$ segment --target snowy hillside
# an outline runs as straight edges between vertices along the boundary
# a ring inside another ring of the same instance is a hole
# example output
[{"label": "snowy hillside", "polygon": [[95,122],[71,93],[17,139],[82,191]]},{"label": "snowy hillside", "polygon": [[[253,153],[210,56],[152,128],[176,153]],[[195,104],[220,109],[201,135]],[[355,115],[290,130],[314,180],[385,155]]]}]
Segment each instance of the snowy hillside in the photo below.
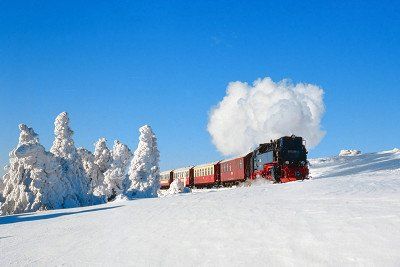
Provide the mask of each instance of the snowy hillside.
[{"label": "snowy hillside", "polygon": [[332,266],[359,265],[400,266],[400,150],[377,153],[315,159],[311,161],[311,180],[284,184],[272,184],[261,182],[251,187],[208,190],[159,198],[115,202],[96,206],[0,217],[0,265],[91,265],[95,264],[112,265],[236,265],[328,265]]}]

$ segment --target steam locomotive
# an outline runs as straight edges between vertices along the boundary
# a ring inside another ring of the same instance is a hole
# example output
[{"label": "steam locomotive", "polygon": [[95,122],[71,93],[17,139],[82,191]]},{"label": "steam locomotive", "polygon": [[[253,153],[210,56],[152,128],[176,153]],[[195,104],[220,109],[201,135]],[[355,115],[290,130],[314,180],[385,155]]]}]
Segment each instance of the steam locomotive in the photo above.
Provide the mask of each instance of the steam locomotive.
[{"label": "steam locomotive", "polygon": [[242,182],[259,178],[270,180],[275,183],[283,183],[293,181],[308,179],[309,171],[307,157],[307,151],[305,145],[305,140],[301,137],[293,135],[291,136],[285,136],[275,140],[272,140],[268,143],[260,144],[258,148],[245,155],[238,157],[209,163],[195,166],[190,166],[161,172],[161,189],[167,189],[175,178],[181,180],[186,187],[203,187],[226,186]]}]

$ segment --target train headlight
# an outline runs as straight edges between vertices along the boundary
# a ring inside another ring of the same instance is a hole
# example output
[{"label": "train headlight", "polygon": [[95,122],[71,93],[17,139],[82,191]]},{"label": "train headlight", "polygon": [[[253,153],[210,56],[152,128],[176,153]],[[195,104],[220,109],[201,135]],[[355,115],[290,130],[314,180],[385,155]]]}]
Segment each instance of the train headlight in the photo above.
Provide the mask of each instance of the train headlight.
[{"label": "train headlight", "polygon": [[289,162],[290,161],[285,161],[285,165],[286,163],[288,166]]}]

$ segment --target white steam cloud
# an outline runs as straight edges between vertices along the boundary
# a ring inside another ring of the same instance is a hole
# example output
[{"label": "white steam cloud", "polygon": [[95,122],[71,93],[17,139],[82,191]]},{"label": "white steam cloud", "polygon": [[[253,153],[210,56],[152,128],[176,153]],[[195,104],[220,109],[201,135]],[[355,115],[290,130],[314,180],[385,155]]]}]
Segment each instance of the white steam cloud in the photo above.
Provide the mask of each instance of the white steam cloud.
[{"label": "white steam cloud", "polygon": [[300,83],[294,85],[286,79],[276,83],[267,77],[254,81],[253,86],[242,82],[230,82],[227,88],[226,95],[218,105],[211,110],[208,125],[208,130],[217,149],[224,155],[237,155],[245,153],[257,145],[282,136],[294,134],[306,139],[308,148],[315,147],[326,134],[321,129],[321,120],[324,113],[323,90],[316,85]]}]

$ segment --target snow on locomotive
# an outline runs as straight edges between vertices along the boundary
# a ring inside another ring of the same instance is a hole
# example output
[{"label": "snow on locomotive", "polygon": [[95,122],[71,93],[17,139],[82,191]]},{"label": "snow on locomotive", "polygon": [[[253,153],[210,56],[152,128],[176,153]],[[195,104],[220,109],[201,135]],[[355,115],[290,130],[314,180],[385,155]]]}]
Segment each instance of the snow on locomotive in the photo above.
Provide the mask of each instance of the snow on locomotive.
[{"label": "snow on locomotive", "polygon": [[260,144],[258,148],[245,155],[238,157],[205,164],[161,172],[161,184],[162,188],[168,188],[171,183],[174,179],[179,179],[188,187],[204,187],[223,186],[235,184],[249,180],[253,180],[257,178],[264,178],[272,181],[276,183],[282,183],[299,180],[307,179],[309,174],[307,158],[307,152],[303,138],[293,135],[279,138],[268,143]]}]

